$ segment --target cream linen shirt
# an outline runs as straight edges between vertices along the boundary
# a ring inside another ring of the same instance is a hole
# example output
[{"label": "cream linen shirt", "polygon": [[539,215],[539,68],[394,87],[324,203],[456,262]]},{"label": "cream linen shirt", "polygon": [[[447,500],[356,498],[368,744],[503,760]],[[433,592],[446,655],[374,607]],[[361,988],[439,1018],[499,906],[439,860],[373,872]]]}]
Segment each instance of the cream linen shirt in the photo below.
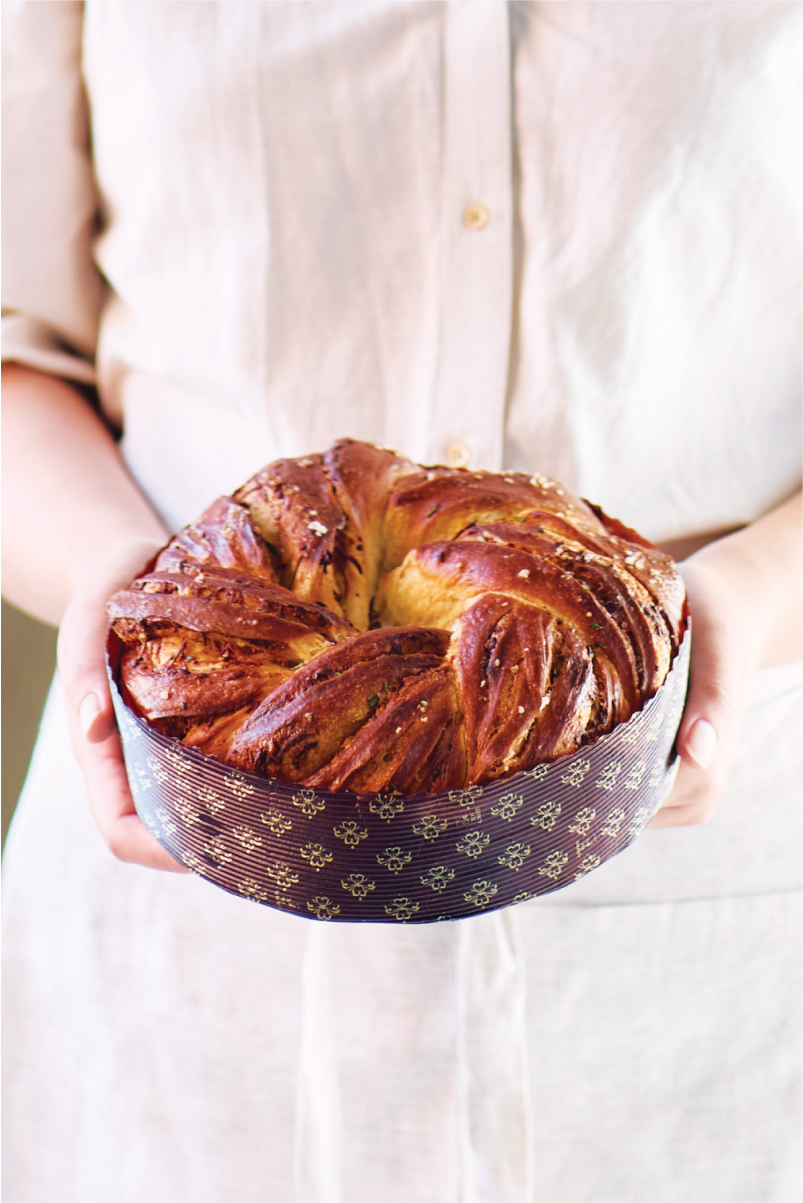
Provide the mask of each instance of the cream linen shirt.
[{"label": "cream linen shirt", "polygon": [[[789,495],[799,483],[799,203],[798,6],[774,3],[652,4],[354,3],[90,3],[6,3],[4,171],[4,307],[14,312],[3,354],[86,378],[88,365],[59,357],[59,338],[96,362],[103,405],[125,429],[125,452],[137,478],[172,526],[190,520],[215,492],[234,488],[261,462],[318,449],[348,433],[393,446],[422,462],[443,461],[458,443],[469,447],[472,467],[551,471],[656,540],[747,522]],[[88,156],[80,67],[91,106],[92,161]],[[486,225],[471,225],[473,206],[488,214]]]},{"label": "cream linen shirt", "polygon": [[[416,459],[551,472],[657,541],[751,521],[799,487],[799,5],[778,3],[133,3],[87,0],[87,4],[4,3],[4,356],[97,386],[134,478],[173,529],[275,456],[308,454],[347,434],[395,447]],[[707,828],[647,834],[627,853],[563,894],[474,920],[425,928],[315,925],[229,897],[202,882],[144,872],[112,862],[91,823],[55,692],[7,850],[8,1198],[38,1200],[514,1200],[790,1200],[797,1196],[793,992],[798,751],[783,736],[799,702],[799,673],[793,667],[760,677],[739,764],[716,821]]]}]

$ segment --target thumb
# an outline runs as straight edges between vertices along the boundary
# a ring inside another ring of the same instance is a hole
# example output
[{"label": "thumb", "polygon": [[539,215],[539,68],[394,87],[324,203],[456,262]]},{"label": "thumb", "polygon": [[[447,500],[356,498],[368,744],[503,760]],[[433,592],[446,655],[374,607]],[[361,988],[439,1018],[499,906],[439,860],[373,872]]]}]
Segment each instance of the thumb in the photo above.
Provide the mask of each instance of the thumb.
[{"label": "thumb", "polygon": [[701,770],[710,769],[728,750],[736,738],[758,652],[755,624],[749,621],[749,614],[730,589],[725,593],[720,582],[702,567],[696,567],[687,561],[683,568],[693,621],[689,688],[678,739],[678,749],[684,763],[691,768]]},{"label": "thumb", "polygon": [[110,850],[118,859],[164,870],[183,872],[188,871],[162,848],[138,816],[127,778],[120,740],[117,733],[105,666],[106,596],[105,592],[75,597],[65,612],[58,643],[59,671],[66,697],[68,715],[74,751],[83,772],[89,803],[102,836]]},{"label": "thumb", "polygon": [[735,758],[740,730],[744,717],[752,674],[757,654],[753,624],[746,620],[750,609],[732,589],[723,587],[722,581],[703,565],[693,565],[688,561],[681,566],[686,583],[693,623],[689,688],[677,743],[681,761],[674,787],[650,823],[653,828],[697,824],[710,819],[715,811]]},{"label": "thumb", "polygon": [[105,663],[105,651],[108,619],[106,609],[108,598],[116,589],[125,587],[135,573],[155,554],[162,542],[157,536],[149,534],[121,540],[101,563],[92,562],[92,573],[79,575],[77,586],[63,616],[59,631],[57,650],[58,671],[66,698],[74,744],[80,760],[80,750],[83,746],[104,741],[116,728]]},{"label": "thumb", "polygon": [[708,669],[710,664],[699,664],[694,683],[691,683],[678,740],[678,750],[683,760],[693,768],[708,769],[716,758],[722,735],[727,731],[734,713],[734,707],[729,694],[727,681]]},{"label": "thumb", "polygon": [[684,762],[692,768],[707,769],[711,767],[734,718],[739,659],[733,656],[732,638],[720,615],[705,603],[700,603],[693,610],[692,642],[688,691],[678,738],[678,750]]},{"label": "thumb", "polygon": [[74,598],[67,609],[59,630],[57,651],[58,669],[70,713],[70,720],[75,733],[90,743],[100,742],[107,738],[114,727],[114,716],[105,665],[105,646],[107,623],[104,594]]}]

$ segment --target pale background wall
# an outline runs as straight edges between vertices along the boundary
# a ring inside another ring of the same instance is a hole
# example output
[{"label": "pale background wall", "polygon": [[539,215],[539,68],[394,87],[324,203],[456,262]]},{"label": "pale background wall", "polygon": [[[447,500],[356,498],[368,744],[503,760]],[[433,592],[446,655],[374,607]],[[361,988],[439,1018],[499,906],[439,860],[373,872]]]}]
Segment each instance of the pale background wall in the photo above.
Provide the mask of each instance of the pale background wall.
[{"label": "pale background wall", "polygon": [[26,773],[42,710],[55,665],[56,630],[35,621],[3,600],[2,607],[2,833],[3,842]]}]

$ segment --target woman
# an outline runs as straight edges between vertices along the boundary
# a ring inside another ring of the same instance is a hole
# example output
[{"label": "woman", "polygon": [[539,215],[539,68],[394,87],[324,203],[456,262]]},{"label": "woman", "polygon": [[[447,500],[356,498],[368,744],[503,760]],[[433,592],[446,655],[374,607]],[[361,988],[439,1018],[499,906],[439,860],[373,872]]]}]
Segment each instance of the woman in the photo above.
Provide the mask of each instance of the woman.
[{"label": "woman", "polygon": [[[6,587],[15,603],[60,626],[59,675],[7,850],[8,1198],[106,1200],[789,1199],[795,1196],[793,1015],[796,753],[787,733],[799,698],[799,498],[797,261],[794,255],[797,8],[780,4],[94,4],[11,4],[6,15],[7,326],[5,399]],[[683,558],[696,641],[677,784],[648,836],[569,891],[469,922],[400,929],[316,926],[230,897],[179,871],[136,818],[121,763],[102,663],[105,602],[174,530],[269,459],[321,449],[343,434],[392,445],[415,459],[550,472]],[[73,385],[95,381],[100,414]]]}]

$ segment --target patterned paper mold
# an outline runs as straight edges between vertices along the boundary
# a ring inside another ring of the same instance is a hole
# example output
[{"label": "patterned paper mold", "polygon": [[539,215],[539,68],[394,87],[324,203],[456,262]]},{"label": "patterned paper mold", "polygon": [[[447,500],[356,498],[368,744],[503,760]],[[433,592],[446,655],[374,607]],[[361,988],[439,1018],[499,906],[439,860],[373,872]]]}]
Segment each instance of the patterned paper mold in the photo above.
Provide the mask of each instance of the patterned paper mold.
[{"label": "patterned paper mold", "polygon": [[630,845],[668,794],[677,770],[674,743],[685,696],[691,636],[687,631],[666,682],[640,712],[592,745],[510,778],[445,794],[368,795],[303,788],[235,770],[156,732],[124,705],[115,683],[117,664],[113,639],[109,645],[109,673],[130,784],[139,815],[162,845],[180,862],[212,883],[243,898],[309,918],[327,921],[407,923],[452,920],[500,908],[569,886]]}]

